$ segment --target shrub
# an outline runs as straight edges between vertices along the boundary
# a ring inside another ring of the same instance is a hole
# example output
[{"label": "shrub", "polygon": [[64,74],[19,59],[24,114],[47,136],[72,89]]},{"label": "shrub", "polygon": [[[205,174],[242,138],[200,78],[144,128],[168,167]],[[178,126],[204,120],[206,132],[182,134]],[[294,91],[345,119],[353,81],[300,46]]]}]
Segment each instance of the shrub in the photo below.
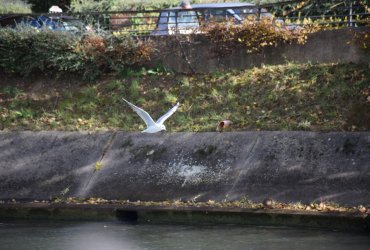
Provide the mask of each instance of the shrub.
[{"label": "shrub", "polygon": [[[28,75],[33,72],[40,71],[46,71],[66,67],[65,65],[58,65],[62,58],[67,58],[72,59],[74,44],[77,43],[77,39],[71,35],[63,33],[48,31],[46,30],[42,32],[26,27],[20,27],[16,29],[5,28],[0,30],[0,67],[7,71],[16,73],[22,75]],[[73,59],[69,64],[74,64]]]},{"label": "shrub", "polygon": [[277,25],[269,18],[258,21],[245,19],[242,24],[236,24],[231,22],[213,23],[204,27],[203,30],[209,40],[216,45],[215,47],[218,53],[230,53],[233,49],[238,47],[245,48],[247,52],[258,52],[267,46],[276,46],[281,43],[305,43],[307,39],[307,34],[318,30],[318,26],[310,24],[308,29],[298,27],[293,29],[290,29],[284,26]]},{"label": "shrub", "polygon": [[119,71],[126,67],[134,67],[144,64],[150,57],[154,47],[149,42],[135,41],[132,37],[126,36],[118,38],[112,37],[108,35],[92,33],[79,36],[70,33],[45,30],[40,31],[25,27],[21,27],[16,29],[5,28],[0,30],[0,69],[9,72],[18,74],[24,76],[34,73],[44,73],[48,74],[57,73],[73,73],[81,76],[86,80],[95,80],[101,73],[111,71]]}]

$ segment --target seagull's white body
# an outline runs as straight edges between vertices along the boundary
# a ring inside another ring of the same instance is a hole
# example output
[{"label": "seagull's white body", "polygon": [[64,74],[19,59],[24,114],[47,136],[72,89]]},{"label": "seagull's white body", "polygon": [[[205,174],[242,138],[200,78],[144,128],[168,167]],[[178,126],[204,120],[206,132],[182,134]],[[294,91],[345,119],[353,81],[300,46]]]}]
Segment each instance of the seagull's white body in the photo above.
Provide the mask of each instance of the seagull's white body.
[{"label": "seagull's white body", "polygon": [[144,110],[136,106],[123,98],[122,99],[143,119],[143,120],[147,126],[147,128],[141,132],[146,133],[155,133],[166,129],[165,125],[163,123],[176,111],[180,104],[178,103],[165,114],[162,116],[155,122],[149,114]]}]

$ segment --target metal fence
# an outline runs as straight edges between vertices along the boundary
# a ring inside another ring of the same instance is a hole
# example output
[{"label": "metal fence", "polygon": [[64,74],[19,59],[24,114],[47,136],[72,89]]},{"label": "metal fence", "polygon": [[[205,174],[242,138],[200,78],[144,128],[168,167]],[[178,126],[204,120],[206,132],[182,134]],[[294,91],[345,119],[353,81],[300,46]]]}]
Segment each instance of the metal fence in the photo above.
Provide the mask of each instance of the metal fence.
[{"label": "metal fence", "polygon": [[229,7],[196,8],[188,10],[176,8],[152,11],[140,11],[93,13],[81,13],[79,16],[86,20],[90,19],[104,28],[115,32],[135,34],[138,35],[157,34],[184,33],[193,32],[198,28],[213,22],[221,22],[226,20],[230,20],[238,23],[247,18],[257,20],[267,17],[282,21],[285,23],[302,24],[304,20],[310,20],[321,25],[336,26],[358,26],[369,25],[370,17],[368,1],[339,1],[335,4],[330,1],[317,1],[309,6],[305,5],[303,1],[287,1],[274,4],[257,5]]},{"label": "metal fence", "polygon": [[[249,5],[229,7],[195,8],[191,9],[171,8],[159,10],[143,11],[96,12],[80,13],[68,13],[68,16],[72,16],[93,27],[98,30],[103,30],[113,32],[116,34],[147,35],[161,35],[181,33],[184,34],[198,31],[202,27],[215,22],[231,21],[236,23],[240,23],[246,19],[259,20],[267,17],[279,22],[286,23],[293,25],[300,25],[308,19],[321,25],[334,26],[363,26],[370,25],[370,14],[369,1],[359,0],[345,0],[343,1],[318,1],[287,1],[274,4],[254,5]],[[27,15],[29,19],[34,18],[41,15]],[[5,17],[1,17],[0,23],[4,26]],[[25,15],[21,16],[24,20]],[[57,16],[57,13],[51,16]]]}]

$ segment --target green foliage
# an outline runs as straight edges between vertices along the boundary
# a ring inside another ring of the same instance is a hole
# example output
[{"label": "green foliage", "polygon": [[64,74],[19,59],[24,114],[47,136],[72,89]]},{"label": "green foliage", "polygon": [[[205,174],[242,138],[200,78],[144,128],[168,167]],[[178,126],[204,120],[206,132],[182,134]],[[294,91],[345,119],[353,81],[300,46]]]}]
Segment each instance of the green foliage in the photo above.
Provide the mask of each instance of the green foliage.
[{"label": "green foliage", "polygon": [[[303,0],[301,1],[284,1],[281,3],[275,1],[276,4],[269,5],[267,8],[269,12],[285,20],[285,22],[301,25],[304,20],[311,19],[314,24],[320,24],[321,29],[333,29],[351,26],[355,27],[360,26],[368,26],[370,20],[368,15],[370,12],[370,7],[368,1],[360,0],[345,1],[331,0]],[[352,23],[348,24],[351,19]]]},{"label": "green foliage", "polygon": [[294,1],[281,4],[274,5],[274,12],[281,16],[297,17],[298,16],[302,17],[315,16],[323,16],[327,15],[338,16],[345,16],[349,14],[350,6],[352,3],[352,10],[353,14],[363,13],[366,12],[367,5],[366,4],[367,1],[357,0],[346,1],[346,0],[339,1],[337,0],[304,0],[300,1]]},{"label": "green foliage", "polygon": [[113,10],[143,10],[158,9],[176,6],[178,6],[181,1],[171,0],[155,0],[151,1],[139,0],[113,0],[112,9]]},{"label": "green foliage", "polygon": [[82,36],[78,36],[67,32],[58,32],[47,30],[40,31],[24,27],[16,29],[5,28],[0,30],[0,68],[7,72],[14,73],[25,76],[35,73],[55,74],[56,73],[71,73],[76,75],[80,75],[86,80],[93,81],[104,72],[114,71],[118,72],[127,67],[134,67],[146,62],[150,57],[153,50],[152,46],[150,42],[136,41],[132,38],[127,36],[117,38],[93,33]]},{"label": "green foliage", "polygon": [[15,87],[11,86],[5,86],[3,89],[3,94],[8,98],[12,98],[16,97],[23,92],[19,89]]},{"label": "green foliage", "polygon": [[113,2],[112,0],[102,0],[98,1],[94,0],[71,0],[70,11],[75,12],[94,12],[92,11],[100,12],[107,11],[111,9]]},{"label": "green foliage", "polygon": [[15,13],[31,13],[31,5],[21,0],[0,0],[0,14]]},{"label": "green foliage", "polygon": [[[76,38],[68,34],[49,31],[39,32],[30,28],[21,28],[17,29],[4,28],[0,30],[0,67],[9,72],[13,72],[23,75],[28,75],[32,72],[42,71],[46,71],[54,69],[61,70],[75,71],[75,69],[71,70],[70,64],[75,64],[76,58],[73,52],[73,47],[77,42]],[[63,58],[68,58],[69,62],[68,62]]]},{"label": "green foliage", "polygon": [[139,95],[139,83],[138,79],[133,79],[129,88],[129,94],[130,98],[135,99],[137,99]]}]

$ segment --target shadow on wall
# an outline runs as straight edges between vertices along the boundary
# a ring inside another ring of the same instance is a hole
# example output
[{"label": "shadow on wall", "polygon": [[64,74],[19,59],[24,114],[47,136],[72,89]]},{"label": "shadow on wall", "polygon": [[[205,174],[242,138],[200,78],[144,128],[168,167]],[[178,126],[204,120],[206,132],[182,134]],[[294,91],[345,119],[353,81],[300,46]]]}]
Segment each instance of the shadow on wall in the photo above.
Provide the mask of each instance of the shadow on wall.
[{"label": "shadow on wall", "polygon": [[95,164],[100,158],[104,148],[112,133],[93,134],[83,133],[39,132],[16,132],[12,133],[0,133],[0,174],[0,199],[48,199],[54,197],[59,196],[64,192],[66,196],[76,196],[79,189],[83,188],[95,169]]}]

